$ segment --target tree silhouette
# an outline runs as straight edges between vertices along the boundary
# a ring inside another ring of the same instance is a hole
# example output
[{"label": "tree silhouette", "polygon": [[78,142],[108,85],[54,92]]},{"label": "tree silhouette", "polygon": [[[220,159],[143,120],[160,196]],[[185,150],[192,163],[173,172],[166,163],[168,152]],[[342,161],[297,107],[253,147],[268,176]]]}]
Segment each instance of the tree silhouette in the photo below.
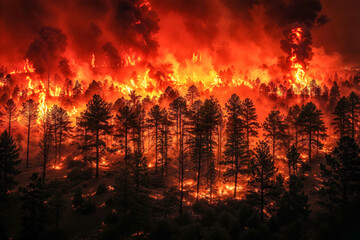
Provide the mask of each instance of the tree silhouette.
[{"label": "tree silhouette", "polygon": [[179,152],[178,156],[179,164],[179,174],[180,196],[180,202],[179,213],[181,216],[183,208],[184,186],[185,156],[186,158],[185,149],[184,138],[186,122],[185,120],[188,109],[187,108],[187,104],[185,98],[181,97],[177,97],[170,105],[170,110],[169,108],[171,119],[175,121],[176,130],[177,137],[178,143],[177,141]]},{"label": "tree silhouette", "polygon": [[214,132],[217,125],[220,122],[221,118],[221,108],[217,100],[212,97],[210,97],[210,99],[205,100],[203,105],[200,109],[200,124],[202,125],[204,132],[204,138],[206,153],[207,165],[213,160],[215,155],[214,152],[215,141],[214,140]]},{"label": "tree silhouette", "polygon": [[3,105],[4,112],[7,119],[8,125],[8,132],[10,136],[11,134],[12,123],[15,122],[18,115],[18,113],[16,105],[13,99],[9,99],[5,102],[7,103]]},{"label": "tree silhouette", "polygon": [[286,156],[288,163],[288,170],[289,178],[292,174],[293,175],[297,176],[298,174],[298,169],[299,165],[301,162],[300,158],[300,154],[295,146],[296,145],[292,145],[288,151],[286,155]]},{"label": "tree silhouette", "polygon": [[212,202],[213,196],[216,191],[216,173],[214,160],[211,160],[207,167],[208,168],[206,174],[207,184],[207,188],[209,192],[209,203],[211,206]]},{"label": "tree silhouette", "polygon": [[20,162],[19,150],[14,141],[12,137],[8,133],[6,129],[0,136],[0,187],[1,189],[0,196],[6,197],[8,191],[13,190],[17,183],[13,177],[17,176],[20,172],[17,166],[18,166]]},{"label": "tree silhouette", "polygon": [[84,115],[87,110],[81,112],[79,117],[76,117],[76,122],[75,135],[73,139],[73,143],[76,145],[77,149],[79,149],[83,159],[86,162],[90,162],[94,159],[91,153],[90,152],[91,149],[94,144],[94,136],[92,136],[88,127],[86,124],[85,120]]},{"label": "tree silhouette", "polygon": [[196,182],[197,180],[196,189],[196,201],[200,200],[199,199],[199,194],[201,182],[202,168],[204,157],[205,148],[204,135],[204,131],[203,127],[201,123],[200,112],[201,107],[202,109],[203,103],[201,100],[197,100],[192,104],[188,114],[189,114],[189,138],[188,142],[191,161],[194,163],[194,169],[196,173]]},{"label": "tree silhouette", "polygon": [[320,164],[321,175],[324,179],[323,183],[323,187],[321,187],[319,192],[320,196],[320,203],[331,211],[334,207],[339,206],[345,209],[348,205],[349,199],[351,199],[355,192],[358,191],[358,187],[360,182],[360,168],[359,147],[352,138],[346,136],[339,139],[335,148],[331,154],[326,154],[325,163]]},{"label": "tree silhouette", "polygon": [[225,105],[228,117],[228,120],[226,126],[226,131],[227,137],[224,154],[225,156],[225,161],[222,163],[227,166],[225,176],[234,177],[234,198],[236,198],[238,178],[239,174],[245,174],[245,168],[247,165],[247,140],[244,139],[247,135],[244,124],[245,121],[241,119],[241,113],[242,109],[240,98],[234,93],[230,98]]},{"label": "tree silhouette", "polygon": [[191,85],[188,89],[186,95],[187,100],[190,102],[190,106],[193,105],[194,102],[200,97],[200,93],[198,89],[195,85]]},{"label": "tree silhouette", "polygon": [[286,135],[285,131],[287,126],[284,120],[284,116],[280,114],[280,110],[272,110],[266,118],[263,124],[265,138],[270,140],[272,147],[273,162],[274,160],[275,162],[275,158],[276,146],[277,146],[279,141],[284,139]]},{"label": "tree silhouette", "polygon": [[257,137],[258,135],[257,129],[260,128],[260,124],[257,122],[257,118],[256,109],[254,105],[252,100],[248,98],[246,98],[246,99],[242,101],[242,105],[240,114],[242,118],[243,121],[244,129],[246,136],[246,142],[247,154],[250,155],[250,137]]},{"label": "tree silhouette", "polygon": [[163,175],[165,170],[165,176],[169,175],[168,174],[168,166],[171,159],[169,156],[169,148],[171,147],[172,141],[170,128],[173,126],[173,122],[169,119],[168,114],[169,113],[165,110],[161,121],[160,142],[160,153],[162,157],[161,164],[161,170]]},{"label": "tree silhouette", "polygon": [[299,177],[291,174],[287,183],[288,185],[288,189],[283,195],[280,199],[279,204],[279,209],[277,213],[278,218],[281,223],[287,224],[301,218],[305,220],[309,217],[310,213],[308,201],[308,196],[304,193],[303,188],[304,187]]},{"label": "tree silhouette", "polygon": [[301,111],[301,109],[296,103],[294,106],[290,107],[288,111],[288,115],[286,117],[286,121],[289,127],[288,130],[293,129],[294,133],[295,147],[298,148],[298,134],[299,136],[297,121],[299,115]]},{"label": "tree silhouette", "polygon": [[102,99],[99,95],[94,95],[87,105],[87,111],[85,111],[83,116],[85,124],[92,134],[94,135],[95,139],[94,146],[96,151],[96,155],[95,159],[96,163],[96,178],[100,177],[99,176],[99,171],[100,147],[106,147],[106,143],[100,137],[107,134],[109,134],[113,126],[108,123],[111,117],[110,105]]},{"label": "tree silhouette", "polygon": [[249,193],[248,198],[252,200],[255,205],[260,209],[261,220],[264,221],[264,211],[268,206],[272,197],[272,192],[276,185],[274,184],[276,183],[274,179],[277,170],[274,165],[274,161],[270,153],[269,147],[266,142],[260,141],[254,150],[254,155],[251,159],[249,163],[248,169],[249,179],[248,183],[250,187],[248,191]]},{"label": "tree silhouette", "polygon": [[337,103],[334,109],[333,114],[335,116],[332,123],[335,127],[336,133],[340,133],[340,138],[345,136],[349,136],[351,131],[351,124],[350,105],[347,97],[342,97]]},{"label": "tree silhouette", "polygon": [[360,100],[359,96],[353,92],[352,91],[348,97],[349,106],[351,123],[351,136],[354,140],[355,138],[356,132],[356,128],[358,124],[359,118]]},{"label": "tree silhouette", "polygon": [[332,112],[340,98],[341,97],[340,92],[339,85],[338,87],[337,81],[334,81],[332,86],[330,90],[329,97],[329,102],[327,107],[330,112]]},{"label": "tree silhouette", "polygon": [[35,173],[30,177],[30,181],[27,187],[22,189],[23,197],[20,199],[22,200],[21,211],[22,226],[21,233],[22,239],[41,239],[44,231],[43,226],[45,222],[46,214],[46,207],[44,203],[47,197],[47,195],[44,189],[41,178],[39,178],[37,173]]},{"label": "tree silhouette", "polygon": [[149,116],[148,123],[151,128],[153,128],[153,134],[155,138],[155,170],[157,173],[158,167],[158,151],[160,147],[160,141],[159,136],[160,136],[159,132],[162,119],[164,115],[164,112],[165,110],[159,107],[161,106],[157,105],[156,105],[151,108],[149,113],[148,116]]},{"label": "tree silhouette", "polygon": [[71,125],[71,122],[70,117],[67,111],[60,107],[59,109],[58,116],[58,135],[59,139],[58,152],[59,160],[61,160],[62,154],[62,145],[66,138],[70,137],[73,129]]},{"label": "tree silhouette", "polygon": [[316,106],[311,102],[301,107],[302,108],[298,118],[297,123],[299,127],[299,133],[305,136],[299,141],[302,143],[307,142],[308,148],[308,159],[311,163],[311,158],[312,146],[321,146],[321,142],[320,139],[326,139],[326,129],[324,121],[322,119],[322,113],[318,108],[317,110]]},{"label": "tree silhouette", "polygon": [[44,185],[45,185],[47,165],[49,161],[50,148],[52,140],[52,125],[50,119],[50,115],[49,110],[43,117],[43,137],[40,142],[39,144],[40,150],[40,159],[41,157],[43,163],[42,180]]},{"label": "tree silhouette", "polygon": [[53,139],[54,147],[54,167],[56,167],[58,159],[58,133],[59,129],[58,122],[60,108],[56,105],[56,104],[52,106],[49,111],[50,116],[51,134]]},{"label": "tree silhouette", "polygon": [[28,99],[27,101],[22,104],[22,108],[20,111],[20,113],[22,117],[22,122],[27,128],[27,141],[26,160],[26,167],[29,167],[29,161],[30,141],[30,137],[32,130],[33,123],[35,122],[38,117],[38,104],[32,99]]},{"label": "tree silhouette", "polygon": [[116,116],[116,124],[117,132],[118,132],[116,136],[123,139],[124,156],[124,160],[126,163],[129,158],[130,151],[129,148],[129,140],[130,132],[134,123],[136,120],[136,115],[127,104],[126,105],[121,107],[118,109],[118,113]]}]

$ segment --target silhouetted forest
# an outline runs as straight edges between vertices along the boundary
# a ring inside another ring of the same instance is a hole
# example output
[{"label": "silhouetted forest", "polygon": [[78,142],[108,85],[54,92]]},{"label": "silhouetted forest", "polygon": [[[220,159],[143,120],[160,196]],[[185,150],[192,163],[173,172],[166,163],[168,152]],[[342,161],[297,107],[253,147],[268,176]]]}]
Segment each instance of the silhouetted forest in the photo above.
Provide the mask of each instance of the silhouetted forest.
[{"label": "silhouetted forest", "polygon": [[[204,96],[194,84],[183,95],[170,87],[158,98],[143,97],[133,91],[113,102],[106,101],[106,94],[100,82],[97,90],[93,82],[86,91],[77,91],[79,84],[69,85],[74,95],[63,94],[62,104],[44,108],[28,94],[27,99],[15,101],[7,95],[2,96],[0,151],[0,239],[195,239],[360,239],[360,180],[359,135],[360,100],[357,76],[339,86],[334,80],[330,90],[325,86],[321,87],[314,82],[300,94],[290,92],[281,97],[275,94],[279,88],[274,84],[261,84],[255,89],[265,105],[256,105],[257,99],[243,98],[238,94],[221,95],[223,101],[214,96]],[[90,99],[82,110],[73,114],[61,107],[68,97],[74,100],[86,96]],[[277,102],[277,106],[270,109],[266,102]],[[259,120],[258,114],[264,115],[263,121]]]}]

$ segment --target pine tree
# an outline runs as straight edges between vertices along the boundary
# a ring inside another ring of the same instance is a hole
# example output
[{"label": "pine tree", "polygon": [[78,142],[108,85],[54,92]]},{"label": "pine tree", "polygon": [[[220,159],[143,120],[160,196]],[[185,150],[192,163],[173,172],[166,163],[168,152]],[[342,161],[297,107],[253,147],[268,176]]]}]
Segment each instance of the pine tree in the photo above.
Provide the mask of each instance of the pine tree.
[{"label": "pine tree", "polygon": [[260,141],[257,146],[254,150],[254,155],[251,159],[249,163],[248,170],[249,178],[248,185],[250,186],[248,192],[248,199],[253,200],[253,204],[259,208],[262,222],[264,219],[264,212],[268,207],[272,198],[272,190],[276,187],[275,176],[277,170],[274,165],[274,161],[270,153],[269,147],[266,142]]},{"label": "pine tree", "polygon": [[168,114],[168,113],[165,109],[162,119],[161,123],[160,140],[160,144],[161,164],[161,170],[163,175],[165,170],[165,176],[169,175],[168,174],[168,166],[171,159],[169,156],[169,150],[171,146],[172,142],[171,133],[170,129],[173,124],[173,122],[169,119]]},{"label": "pine tree", "polygon": [[330,90],[329,97],[329,102],[327,107],[330,112],[334,111],[333,110],[340,98],[341,97],[340,92],[339,85],[338,87],[337,81],[334,81],[332,86]]},{"label": "pine tree", "polygon": [[205,148],[204,135],[204,130],[202,124],[201,125],[200,110],[204,103],[200,100],[196,100],[191,106],[189,113],[189,139],[188,141],[190,157],[191,160],[194,164],[194,169],[196,173],[196,182],[197,180],[196,189],[196,201],[198,201],[201,182],[202,168],[204,157]]},{"label": "pine tree", "polygon": [[16,121],[18,114],[17,108],[15,102],[14,103],[13,99],[8,99],[5,105],[3,105],[4,112],[7,119],[8,125],[8,131],[9,135],[11,135],[12,123]]},{"label": "pine tree", "polygon": [[333,120],[332,125],[334,125],[336,130],[336,133],[339,133],[340,137],[349,136],[351,133],[351,124],[350,105],[347,97],[342,97],[337,103],[334,109],[333,114],[335,116]]},{"label": "pine tree", "polygon": [[326,155],[325,162],[320,164],[321,175],[324,179],[323,184],[319,192],[321,201],[319,202],[331,211],[334,207],[339,206],[345,209],[348,205],[349,200],[351,199],[358,190],[358,187],[360,183],[360,166],[359,147],[352,138],[347,136],[340,138],[336,146],[331,155]]},{"label": "pine tree", "polygon": [[80,150],[80,154],[82,155],[83,161],[87,162],[91,162],[93,159],[93,157],[90,151],[94,143],[94,138],[91,134],[89,129],[86,124],[84,120],[84,115],[87,110],[84,111],[80,113],[80,117],[76,117],[76,122],[75,135],[73,139],[73,144],[76,145],[77,149]]},{"label": "pine tree", "polygon": [[281,223],[288,224],[298,219],[302,219],[305,220],[309,217],[310,213],[308,200],[308,196],[304,193],[303,188],[303,184],[298,176],[294,175],[290,175],[288,182],[287,181],[288,189],[280,199],[279,204],[278,202],[279,208],[277,214],[278,218]]},{"label": "pine tree", "polygon": [[256,131],[260,128],[260,124],[257,122],[257,118],[256,109],[254,105],[252,100],[248,98],[247,98],[242,102],[242,106],[240,114],[242,118],[245,132],[246,136],[246,142],[247,154],[250,155],[250,137],[257,137],[258,135],[258,131]]},{"label": "pine tree", "polygon": [[99,168],[100,152],[101,148],[106,148],[106,143],[100,137],[104,135],[110,134],[112,127],[113,126],[108,123],[112,116],[111,117],[110,105],[102,99],[99,95],[94,95],[87,105],[87,111],[85,111],[83,116],[85,125],[93,135],[95,139],[94,146],[96,153],[95,162],[96,160],[96,178],[100,177],[99,176]]},{"label": "pine tree", "polygon": [[225,175],[226,176],[234,177],[234,198],[236,198],[238,178],[239,174],[245,174],[245,167],[247,164],[247,140],[245,140],[246,134],[244,123],[245,121],[241,119],[241,112],[242,108],[240,98],[234,93],[228,101],[227,101],[225,105],[228,117],[228,121],[226,126],[226,130],[227,138],[226,142],[224,156],[225,154],[225,160],[222,164],[226,165],[227,167]]},{"label": "pine tree", "polygon": [[130,154],[129,141],[130,143],[130,132],[134,123],[136,120],[136,115],[134,111],[126,104],[126,105],[121,107],[118,109],[118,113],[116,116],[116,125],[117,132],[116,137],[120,139],[122,138],[123,139],[123,143],[122,147],[124,150],[124,160],[126,163],[129,158]]},{"label": "pine tree", "polygon": [[297,121],[298,117],[300,113],[301,109],[296,103],[295,105],[289,108],[288,114],[285,121],[286,121],[289,127],[288,130],[292,129],[294,133],[295,147],[298,148],[298,141],[299,143],[298,134],[299,136]]},{"label": "pine tree", "polygon": [[50,149],[51,144],[52,140],[52,127],[50,119],[50,115],[48,111],[44,117],[43,115],[43,137],[39,143],[40,151],[39,156],[40,154],[40,160],[41,158],[43,163],[42,180],[44,185],[45,185],[46,175],[47,166],[49,161]]},{"label": "pine tree", "polygon": [[200,93],[198,89],[195,85],[191,85],[188,89],[186,95],[186,97],[190,104],[190,106],[193,105],[193,104],[197,99],[198,98],[200,97]]},{"label": "pine tree", "polygon": [[19,150],[14,142],[13,138],[7,133],[6,129],[0,136],[0,187],[1,189],[0,196],[6,197],[8,191],[13,190],[17,184],[14,177],[18,175],[20,172],[17,166],[18,166],[20,162]]},{"label": "pine tree", "polygon": [[61,216],[61,214],[64,209],[65,201],[63,198],[63,192],[60,190],[55,190],[52,194],[52,195],[49,201],[49,205],[50,209],[54,212],[55,216],[55,224],[56,228],[57,228],[60,222]]},{"label": "pine tree", "polygon": [[351,128],[351,137],[355,139],[356,132],[357,130],[356,128],[358,124],[359,119],[360,101],[360,97],[356,94],[353,92],[352,91],[348,97],[349,106],[350,110]]},{"label": "pine tree", "polygon": [[186,157],[185,150],[185,144],[184,140],[186,121],[185,123],[187,112],[188,111],[187,104],[185,98],[181,97],[177,97],[170,105],[170,110],[169,108],[171,119],[175,121],[177,139],[177,143],[179,152],[178,156],[179,164],[179,174],[180,196],[180,202],[179,213],[181,216],[183,209],[184,186],[185,159]]},{"label": "pine tree", "polygon": [[221,108],[217,100],[212,97],[209,99],[205,100],[203,105],[200,110],[200,124],[202,125],[204,132],[204,137],[206,153],[207,164],[208,164],[213,160],[215,155],[214,152],[215,141],[214,140],[214,132],[217,125],[221,119],[221,114],[220,110]]},{"label": "pine tree", "polygon": [[288,151],[286,155],[286,156],[288,163],[288,172],[289,176],[293,175],[297,176],[298,175],[298,171],[299,165],[301,162],[300,158],[300,154],[295,146],[296,145],[292,145],[290,149]]},{"label": "pine tree", "polygon": [[155,139],[155,169],[156,173],[158,169],[158,151],[160,147],[160,143],[159,139],[160,133],[159,134],[162,119],[164,115],[164,111],[166,111],[159,106],[160,105],[156,105],[151,108],[149,114],[148,112],[149,120],[148,118],[148,123],[151,128],[153,128],[153,135]]},{"label": "pine tree", "polygon": [[36,120],[38,117],[38,104],[32,99],[28,99],[27,101],[22,104],[22,108],[20,111],[20,113],[22,117],[22,122],[27,128],[27,141],[26,160],[26,167],[29,167],[29,162],[30,142],[30,137],[32,130],[33,125]]},{"label": "pine tree", "polygon": [[51,133],[50,133],[52,137],[54,146],[54,167],[56,167],[58,159],[58,134],[59,128],[58,123],[59,111],[60,109],[56,104],[52,106],[49,111],[50,117],[50,125]]},{"label": "pine tree", "polygon": [[67,111],[60,107],[58,114],[58,135],[59,139],[58,144],[59,142],[58,149],[58,153],[59,159],[61,162],[62,154],[62,145],[65,140],[69,137],[71,137],[71,134],[73,130],[73,126],[72,128],[71,123],[70,117]]},{"label": "pine tree", "polygon": [[275,162],[276,154],[275,156],[276,150],[276,148],[280,140],[285,140],[283,139],[287,136],[285,131],[287,126],[284,120],[284,116],[280,114],[280,110],[272,110],[266,118],[263,124],[263,126],[265,133],[265,138],[270,140],[272,147],[273,162],[274,160]]},{"label": "pine tree", "polygon": [[210,205],[212,201],[212,195],[215,188],[216,177],[215,174],[215,158],[214,149],[217,143],[214,141],[215,135],[215,130],[217,126],[221,120],[221,107],[217,99],[210,97],[210,99],[206,99],[203,105],[200,109],[200,123],[204,132],[204,139],[206,159],[207,177],[207,182],[208,188],[210,192]]},{"label": "pine tree", "polygon": [[211,206],[212,202],[213,196],[216,191],[216,172],[214,160],[211,160],[207,167],[208,168],[206,174],[207,184],[207,188],[209,192],[209,203]]},{"label": "pine tree", "polygon": [[299,141],[302,143],[307,143],[308,149],[308,159],[311,163],[311,158],[312,146],[321,146],[321,142],[320,139],[326,139],[326,129],[324,121],[322,119],[322,114],[321,110],[317,109],[315,105],[311,102],[301,107],[302,108],[297,121],[297,125],[299,126],[299,133],[305,137]]},{"label": "pine tree", "polygon": [[39,178],[37,173],[34,173],[30,178],[30,182],[27,187],[22,189],[23,196],[21,199],[22,202],[21,211],[22,226],[21,233],[22,239],[42,239],[42,235],[44,231],[43,224],[44,226],[46,215],[46,207],[44,203],[47,197],[47,193],[44,189],[41,178]]}]

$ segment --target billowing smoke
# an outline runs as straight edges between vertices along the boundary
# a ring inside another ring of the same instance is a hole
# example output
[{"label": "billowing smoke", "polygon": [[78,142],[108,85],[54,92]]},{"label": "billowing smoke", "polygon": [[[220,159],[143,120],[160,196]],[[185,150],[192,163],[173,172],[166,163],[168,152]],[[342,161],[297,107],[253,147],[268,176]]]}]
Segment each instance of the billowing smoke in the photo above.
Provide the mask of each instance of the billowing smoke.
[{"label": "billowing smoke", "polygon": [[54,67],[58,65],[59,61],[62,57],[62,54],[65,52],[67,44],[67,38],[61,30],[57,28],[47,26],[42,28],[39,32],[39,37],[34,40],[30,45],[25,57],[31,61],[36,70],[40,74],[48,73],[55,68]]},{"label": "billowing smoke", "polygon": [[[111,77],[121,73],[127,77],[134,72],[139,76],[146,71],[162,86],[174,81],[177,76],[168,76],[173,72],[178,72],[191,65],[194,69],[183,74],[190,81],[198,81],[202,77],[193,75],[194,71],[202,71],[204,76],[216,72],[211,78],[216,80],[220,74],[223,82],[230,82],[230,76],[237,78],[248,76],[253,80],[259,77],[248,72],[255,69],[263,71],[262,77],[271,80],[277,78],[278,70],[276,64],[278,57],[285,51],[288,56],[287,61],[289,66],[292,52],[296,54],[298,63],[306,67],[312,55],[310,29],[313,31],[330,20],[322,11],[322,0],[242,0],[174,0],[170,1],[152,0],[68,0],[58,1],[36,0],[0,0],[0,31],[1,35],[0,44],[1,53],[0,62],[10,64],[15,62],[15,68],[21,68],[17,63],[25,57],[29,60],[40,75],[55,71],[65,77],[81,76],[88,79],[100,79],[91,74],[103,74],[106,70],[93,68],[91,73],[85,69],[89,65],[99,67],[106,66],[112,69]],[[293,23],[301,23],[305,40],[298,46],[290,46],[289,38],[280,43],[283,30],[287,31]],[[133,67],[129,73],[122,69],[128,66]],[[195,52],[198,61],[190,61]],[[153,69],[162,69],[157,74],[153,74]],[[77,66],[81,66],[83,71],[79,75]],[[143,86],[150,86],[147,81]],[[162,66],[167,66],[165,72]],[[208,67],[201,68],[201,64]],[[122,75],[119,79],[125,79]]]},{"label": "billowing smoke", "polygon": [[104,52],[108,59],[110,67],[114,68],[118,68],[121,67],[122,63],[121,58],[118,51],[114,45],[110,42],[107,42],[103,47]]}]

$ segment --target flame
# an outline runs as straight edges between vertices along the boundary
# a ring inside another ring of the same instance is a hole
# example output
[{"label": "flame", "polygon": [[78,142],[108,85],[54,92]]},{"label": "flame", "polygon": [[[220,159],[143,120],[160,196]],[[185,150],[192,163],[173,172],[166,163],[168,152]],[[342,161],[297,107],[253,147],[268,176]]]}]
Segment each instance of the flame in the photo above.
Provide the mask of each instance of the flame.
[{"label": "flame", "polygon": [[[41,91],[39,95],[39,115],[42,120],[44,120],[48,109],[46,102],[46,93],[43,91]],[[43,84],[41,81],[40,83],[43,85]]]},{"label": "flame", "polygon": [[74,105],[73,108],[71,112],[70,111],[69,116],[76,115],[78,111],[77,110]]},{"label": "flame", "polygon": [[96,67],[95,62],[95,55],[96,54],[92,53],[91,58],[91,67],[94,68]]},{"label": "flame", "polygon": [[[297,84],[302,88],[306,87],[308,84],[308,82],[305,76],[305,70],[306,66],[300,62],[295,52],[295,47],[291,48],[291,55],[290,59],[291,65],[291,72],[296,84]],[[303,36],[303,30],[300,26],[296,28],[292,29],[290,35],[291,39],[291,43],[296,46],[299,46],[304,39]],[[296,86],[295,91],[297,92],[298,88]]]},{"label": "flame", "polygon": [[62,91],[62,89],[60,87],[56,86],[55,87],[55,92],[54,90],[50,88],[50,96],[55,97],[59,97]]},{"label": "flame", "polygon": [[31,73],[35,72],[35,68],[33,66],[26,57],[25,61],[24,70],[26,73]]}]

